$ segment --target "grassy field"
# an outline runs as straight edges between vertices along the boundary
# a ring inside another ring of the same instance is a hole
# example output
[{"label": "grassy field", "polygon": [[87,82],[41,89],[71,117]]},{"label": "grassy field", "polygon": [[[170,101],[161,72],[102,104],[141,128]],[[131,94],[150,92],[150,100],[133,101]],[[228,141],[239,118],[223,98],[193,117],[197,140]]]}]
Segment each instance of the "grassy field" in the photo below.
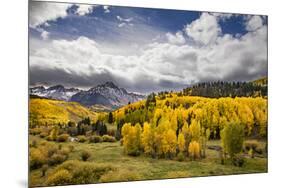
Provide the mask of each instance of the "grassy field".
[{"label": "grassy field", "polygon": [[[113,166],[115,170],[114,174],[107,174],[107,178],[103,178],[91,183],[95,183],[113,181],[143,180],[156,179],[176,178],[183,177],[192,177],[216,175],[242,174],[243,173],[263,173],[267,172],[267,158],[261,157],[250,158],[246,156],[244,167],[239,167],[233,166],[228,160],[224,166],[220,164],[219,155],[218,151],[207,149],[207,158],[194,161],[187,160],[180,162],[175,160],[161,159],[153,159],[143,155],[136,157],[127,156],[123,152],[123,148],[120,144],[120,142],[106,143],[89,143],[67,142],[59,143],[63,149],[70,145],[74,146],[74,150],[69,155],[68,160],[81,160],[80,153],[85,150],[90,151],[91,157],[87,160],[91,163],[98,164],[107,164]],[[56,166],[47,168],[46,176],[42,177],[41,169],[31,170],[30,175],[31,180],[30,185],[33,186],[44,186],[48,175],[52,174]],[[30,144],[35,140],[39,144],[47,141],[37,136],[30,136]],[[219,145],[220,141],[209,141],[207,145]],[[265,144],[263,141],[261,144]],[[110,177],[114,175],[114,178]]]}]

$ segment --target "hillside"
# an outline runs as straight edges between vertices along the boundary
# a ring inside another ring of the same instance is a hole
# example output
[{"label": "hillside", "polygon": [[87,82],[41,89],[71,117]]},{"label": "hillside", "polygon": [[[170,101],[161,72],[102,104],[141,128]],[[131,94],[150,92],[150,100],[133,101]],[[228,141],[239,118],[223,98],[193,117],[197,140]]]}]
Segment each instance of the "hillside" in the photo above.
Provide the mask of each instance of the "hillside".
[{"label": "hillside", "polygon": [[186,96],[199,96],[212,98],[229,97],[266,97],[267,95],[267,78],[263,78],[250,82],[225,82],[221,81],[211,82],[205,82],[196,84],[191,87],[185,88],[181,94],[185,95]]},{"label": "hillside", "polygon": [[267,99],[260,97],[237,97],[233,98],[229,97],[215,98],[210,98],[194,96],[178,96],[178,93],[171,93],[164,96],[158,96],[150,97],[149,101],[140,101],[123,107],[115,111],[114,112],[114,118],[120,130],[124,123],[129,123],[133,125],[138,124],[143,125],[146,121],[156,127],[160,126],[172,126],[172,129],[178,133],[184,124],[190,125],[199,121],[202,127],[210,129],[211,137],[215,138],[219,137],[220,130],[224,127],[227,122],[238,121],[245,127],[245,132],[249,135],[257,136],[257,134],[262,137],[266,135],[267,123]]},{"label": "hillside", "polygon": [[95,119],[97,114],[96,113],[91,111],[87,108],[83,106],[76,102],[69,102],[57,100],[30,97],[30,109],[29,113],[30,121],[30,125],[50,125],[60,123],[67,123],[68,121],[72,121],[76,122],[86,117],[90,117],[91,119]]},{"label": "hillside", "polygon": [[268,78],[267,77],[263,77],[263,78],[258,79],[251,82],[257,85],[263,86],[267,86],[268,82]]}]

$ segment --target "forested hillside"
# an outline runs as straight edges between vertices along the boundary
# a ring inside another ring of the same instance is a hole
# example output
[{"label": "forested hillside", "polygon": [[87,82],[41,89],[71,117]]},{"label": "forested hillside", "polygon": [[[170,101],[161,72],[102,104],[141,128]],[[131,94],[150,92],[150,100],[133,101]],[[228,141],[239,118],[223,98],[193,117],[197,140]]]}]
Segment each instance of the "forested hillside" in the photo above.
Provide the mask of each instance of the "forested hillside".
[{"label": "forested hillside", "polygon": [[94,112],[83,106],[76,102],[68,102],[59,100],[45,99],[47,98],[31,97],[29,103],[30,101],[29,108],[30,106],[29,115],[29,119],[30,127],[45,125],[50,125],[65,124],[71,121],[77,122],[81,120],[86,117],[90,117],[91,119],[95,119],[97,114]]},{"label": "forested hillside", "polygon": [[213,82],[205,82],[196,84],[191,87],[185,88],[180,94],[187,96],[200,96],[213,98],[226,97],[263,97],[267,96],[267,78],[261,78],[263,79],[256,80],[252,82],[225,82],[221,81]]}]

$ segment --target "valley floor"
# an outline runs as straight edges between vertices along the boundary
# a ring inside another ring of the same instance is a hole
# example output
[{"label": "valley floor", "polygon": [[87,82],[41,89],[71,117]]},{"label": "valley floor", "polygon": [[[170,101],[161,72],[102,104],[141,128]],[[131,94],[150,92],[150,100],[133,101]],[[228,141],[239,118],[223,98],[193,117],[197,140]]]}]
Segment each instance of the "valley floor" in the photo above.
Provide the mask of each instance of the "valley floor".
[{"label": "valley floor", "polygon": [[[206,176],[215,175],[243,174],[248,173],[263,173],[267,172],[267,158],[263,157],[257,157],[253,158],[246,157],[244,167],[239,167],[233,166],[228,160],[225,165],[221,165],[217,151],[208,149],[207,152],[207,158],[194,161],[190,161],[188,160],[181,162],[175,160],[163,159],[153,159],[144,155],[136,157],[127,156],[123,152],[123,148],[120,144],[120,142],[106,143],[89,143],[67,142],[63,143],[58,143],[63,147],[67,147],[70,145],[74,145],[74,150],[69,155],[68,160],[80,160],[80,153],[84,150],[91,152],[91,156],[87,161],[94,163],[108,164],[114,166],[119,174],[115,174],[114,180],[109,178],[90,183],[95,183],[115,181],[142,180],[159,179]],[[31,170],[30,175],[30,186],[45,186],[46,179],[48,175],[52,174],[55,167],[49,167],[46,173],[46,176],[42,177],[42,169]],[[47,141],[36,136],[29,136],[30,143],[35,139],[38,143]],[[220,145],[220,141],[209,141],[207,145]],[[263,141],[261,144],[265,144]]]}]

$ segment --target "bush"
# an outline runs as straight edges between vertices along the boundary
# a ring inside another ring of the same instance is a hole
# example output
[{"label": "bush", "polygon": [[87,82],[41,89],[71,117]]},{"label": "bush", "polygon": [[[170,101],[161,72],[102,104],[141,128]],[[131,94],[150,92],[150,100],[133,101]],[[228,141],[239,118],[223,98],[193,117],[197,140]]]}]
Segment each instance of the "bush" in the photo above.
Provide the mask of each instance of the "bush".
[{"label": "bush", "polygon": [[33,135],[37,135],[41,133],[41,129],[39,128],[32,128],[34,129],[29,129],[29,134]]},{"label": "bush", "polygon": [[82,151],[81,154],[81,159],[84,161],[86,161],[91,157],[91,153],[87,151]]},{"label": "bush", "polygon": [[91,136],[89,140],[91,143],[99,143],[103,141],[102,137],[101,136],[93,135],[95,136]]},{"label": "bush", "polygon": [[49,143],[47,144],[42,147],[41,146],[42,150],[45,150],[43,151],[47,152],[47,156],[50,157],[54,154],[57,153],[58,149],[57,145]]},{"label": "bush", "polygon": [[47,169],[48,171],[48,166],[49,165],[45,164],[43,165],[41,171],[42,169],[42,177],[44,177],[46,173]]},{"label": "bush", "polygon": [[244,126],[238,122],[232,122],[228,124],[227,124],[221,132],[221,139],[224,152],[228,153],[232,159],[235,155],[235,154],[239,153],[242,151],[244,139]]},{"label": "bush", "polygon": [[70,152],[74,151],[74,146],[73,145],[69,145],[68,147],[69,151]]},{"label": "bush", "polygon": [[189,145],[188,149],[189,155],[190,156],[192,160],[194,160],[200,157],[200,146],[198,142],[196,141],[192,141]]},{"label": "bush", "polygon": [[58,136],[57,141],[60,142],[66,142],[68,140],[69,136],[68,134],[62,134]]},{"label": "bush", "polygon": [[258,149],[259,144],[257,140],[250,140],[252,141],[248,140],[250,141],[245,141],[244,146],[245,150],[248,151],[251,149],[253,149],[253,151],[256,151],[257,147]]},{"label": "bush", "polygon": [[67,156],[65,155],[59,154],[55,153],[57,154],[52,155],[49,160],[49,164],[51,165],[55,165],[60,164],[66,160],[67,158]]},{"label": "bush", "polygon": [[255,152],[259,154],[263,154],[265,151],[261,145],[260,145],[256,148]]},{"label": "bush", "polygon": [[263,154],[264,150],[261,144],[256,140],[253,140],[249,141],[245,141],[244,146],[244,150],[248,152],[249,154],[250,150],[252,150],[253,154],[255,153],[259,154]]},{"label": "bush", "polygon": [[62,185],[66,185],[71,183],[72,176],[70,172],[67,170],[64,169],[60,170],[51,175],[47,178],[46,183],[48,185],[55,185],[53,186]]},{"label": "bush", "polygon": [[59,153],[57,154],[61,154],[67,156],[68,156],[70,152],[70,149],[68,148],[63,148],[57,152]]},{"label": "bush", "polygon": [[233,157],[232,162],[234,166],[242,167],[243,166],[245,161],[244,160],[243,156],[241,155],[237,155]]},{"label": "bush", "polygon": [[41,138],[45,138],[48,137],[49,133],[48,135],[48,132],[41,132],[40,135]]},{"label": "bush", "polygon": [[83,162],[75,160],[69,160],[58,166],[54,171],[55,172],[62,170],[66,170],[72,175],[71,179],[69,183],[74,184],[82,184],[93,183],[97,183],[101,177],[102,176],[107,173],[116,169],[111,166],[111,165],[102,164],[102,163],[97,164],[92,162]]},{"label": "bush", "polygon": [[116,130],[112,129],[109,129],[108,131],[107,129],[107,133],[110,137],[111,136],[115,137],[116,134]]},{"label": "bush", "polygon": [[248,153],[248,155],[252,158],[254,158],[254,150],[251,148]]},{"label": "bush", "polygon": [[185,157],[183,153],[184,152],[179,152],[177,156],[177,160],[181,162],[184,161]]},{"label": "bush", "polygon": [[36,140],[32,140],[30,143],[30,147],[32,147],[36,148],[37,146],[37,141]]},{"label": "bush", "polygon": [[111,182],[126,181],[130,181],[139,180],[143,178],[138,173],[130,170],[122,169],[121,170],[115,171],[111,171],[101,176],[100,180],[98,181],[103,182]]},{"label": "bush", "polygon": [[79,142],[83,143],[87,141],[87,138],[86,137],[82,135],[83,136],[79,136],[77,137]]},{"label": "bush", "polygon": [[117,140],[113,137],[108,135],[103,135],[102,138],[103,142],[114,142]]},{"label": "bush", "polygon": [[30,151],[30,158],[29,156],[30,168],[33,169],[37,169],[41,167],[46,161],[46,156],[42,153],[40,149],[35,148],[31,148]]}]

